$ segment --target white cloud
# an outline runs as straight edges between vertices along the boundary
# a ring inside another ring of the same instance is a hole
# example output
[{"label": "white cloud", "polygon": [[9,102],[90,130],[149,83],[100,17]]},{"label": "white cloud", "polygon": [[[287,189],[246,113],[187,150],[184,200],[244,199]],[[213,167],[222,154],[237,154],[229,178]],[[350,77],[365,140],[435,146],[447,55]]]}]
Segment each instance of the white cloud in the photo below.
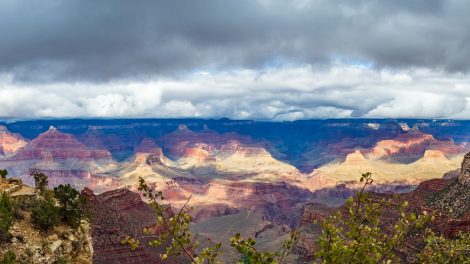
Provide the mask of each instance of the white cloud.
[{"label": "white cloud", "polygon": [[243,69],[230,71],[193,73],[175,78],[155,79],[148,81],[133,81],[107,82],[98,84],[90,83],[71,83],[29,84],[14,82],[12,76],[3,76],[0,80],[0,116],[10,118],[75,117],[223,117],[247,119],[289,120],[319,118],[370,117],[468,118],[470,111],[470,74],[452,74],[442,71],[421,68],[408,70],[373,69],[357,66],[338,64],[330,68],[319,68],[309,65],[258,70]]},{"label": "white cloud", "polygon": [[168,102],[163,105],[163,112],[160,114],[165,117],[198,117],[199,115],[198,111],[197,110],[191,102],[187,101],[186,101],[173,100]]}]

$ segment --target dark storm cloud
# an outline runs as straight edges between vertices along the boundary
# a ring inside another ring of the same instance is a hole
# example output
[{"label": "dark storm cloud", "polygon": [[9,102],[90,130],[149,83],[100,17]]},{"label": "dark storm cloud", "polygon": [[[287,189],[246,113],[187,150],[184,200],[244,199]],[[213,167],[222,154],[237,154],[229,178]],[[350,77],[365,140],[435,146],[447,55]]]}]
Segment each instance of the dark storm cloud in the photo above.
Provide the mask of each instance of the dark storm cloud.
[{"label": "dark storm cloud", "polygon": [[85,117],[224,117],[250,119],[285,120],[336,117],[389,117],[468,118],[470,111],[470,25],[470,2],[462,0],[241,0],[232,1],[212,0],[183,1],[173,0],[1,0],[0,5],[0,118]]},{"label": "dark storm cloud", "polygon": [[421,67],[467,72],[470,68],[470,45],[466,45],[470,39],[470,5],[468,1],[410,0],[390,0],[386,1],[364,0],[353,1],[343,0],[300,0],[296,1],[250,0],[225,1],[215,0],[182,1],[74,0],[2,0],[0,4],[0,71],[14,74],[15,80],[40,81],[105,81],[130,78],[160,76],[175,76],[201,69],[215,71],[238,68],[261,69],[267,67],[289,64],[309,64],[328,67],[336,60],[352,63],[367,63],[379,68],[398,68]]}]

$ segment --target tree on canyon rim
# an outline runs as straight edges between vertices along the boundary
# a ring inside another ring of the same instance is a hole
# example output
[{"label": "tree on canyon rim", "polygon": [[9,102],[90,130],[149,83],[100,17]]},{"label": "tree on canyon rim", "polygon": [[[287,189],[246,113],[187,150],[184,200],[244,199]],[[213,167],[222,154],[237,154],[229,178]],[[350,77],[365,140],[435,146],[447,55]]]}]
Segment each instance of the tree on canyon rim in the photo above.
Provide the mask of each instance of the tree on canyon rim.
[{"label": "tree on canyon rim", "polygon": [[48,185],[48,176],[39,170],[37,169],[31,169],[29,174],[34,178],[36,190],[43,194],[45,190]]},{"label": "tree on canyon rim", "polygon": [[8,176],[8,171],[5,169],[0,169],[0,175],[1,179],[6,179],[7,174]]},{"label": "tree on canyon rim", "polygon": [[84,209],[86,202],[86,198],[82,196],[79,192],[68,184],[64,185],[60,185],[54,188],[54,197],[59,201],[60,207],[59,209],[62,220],[70,226],[74,228],[79,227],[81,218],[84,216]]}]

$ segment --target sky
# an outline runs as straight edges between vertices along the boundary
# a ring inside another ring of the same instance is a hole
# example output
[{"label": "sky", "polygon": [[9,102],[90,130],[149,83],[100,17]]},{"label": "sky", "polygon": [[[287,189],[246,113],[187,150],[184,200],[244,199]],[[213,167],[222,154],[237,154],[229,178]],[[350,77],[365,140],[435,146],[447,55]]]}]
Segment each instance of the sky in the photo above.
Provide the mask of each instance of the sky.
[{"label": "sky", "polygon": [[0,119],[77,118],[181,117],[250,119],[261,120],[290,120],[324,118],[444,118],[469,119],[470,112],[470,2],[466,0],[227,0],[170,1],[161,0],[0,0]]}]

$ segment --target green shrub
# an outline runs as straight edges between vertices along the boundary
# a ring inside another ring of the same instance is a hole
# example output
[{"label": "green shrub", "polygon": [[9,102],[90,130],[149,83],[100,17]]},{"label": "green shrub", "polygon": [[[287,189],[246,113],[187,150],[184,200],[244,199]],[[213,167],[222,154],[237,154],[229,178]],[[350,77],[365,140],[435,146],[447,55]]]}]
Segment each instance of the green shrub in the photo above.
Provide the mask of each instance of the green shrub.
[{"label": "green shrub", "polygon": [[424,249],[419,256],[420,263],[457,263],[470,264],[470,233],[460,233],[455,239],[451,239],[445,238],[441,236],[438,236],[433,232],[428,229],[426,239],[426,245]]},{"label": "green shrub", "polygon": [[396,252],[410,236],[422,229],[427,223],[431,221],[432,217],[424,211],[422,215],[417,215],[413,213],[407,214],[405,210],[409,203],[406,202],[399,206],[400,213],[401,217],[392,226],[391,230],[385,232],[381,226],[381,216],[394,206],[390,201],[372,199],[369,194],[364,191],[366,187],[373,182],[370,172],[362,175],[360,182],[365,182],[361,191],[346,201],[346,215],[339,212],[332,215],[322,223],[322,233],[318,240],[318,250],[314,253],[321,263],[399,263],[400,259]]},{"label": "green shrub", "polygon": [[59,212],[60,210],[60,215],[62,220],[70,226],[74,228],[78,227],[81,219],[83,215],[83,206],[86,200],[77,190],[73,188],[68,184],[64,185],[60,185],[54,188],[54,194],[55,198],[59,201],[60,207]]},{"label": "green shrub", "polygon": [[16,257],[15,253],[9,250],[3,256],[1,260],[0,258],[0,264],[15,264],[16,262]]},{"label": "green shrub", "polygon": [[1,169],[0,172],[0,178],[5,179],[6,179],[7,174],[8,176],[8,171],[5,169]]},{"label": "green shrub", "polygon": [[36,200],[36,198],[32,196],[26,195],[19,195],[14,197],[14,202],[15,206],[18,210],[16,211],[30,211],[34,204]]},{"label": "green shrub", "polygon": [[[357,194],[346,201],[346,214],[336,213],[321,222],[322,232],[317,242],[318,247],[315,253],[315,263],[326,263],[330,264],[341,263],[361,264],[370,263],[399,263],[400,261],[394,250],[402,246],[407,239],[432,219],[425,211],[423,215],[407,214],[404,210],[407,204],[405,203],[399,207],[401,218],[393,225],[393,229],[386,233],[380,226],[380,216],[393,205],[388,201],[375,201],[365,192],[365,188],[373,182],[371,173],[364,173],[359,181],[364,182],[363,188]],[[285,258],[278,257],[288,254],[296,236],[286,241],[286,245],[281,252],[259,252],[255,247],[255,242],[253,238],[244,239],[238,234],[231,239],[231,244],[241,255],[241,263],[260,263],[265,264],[286,263]]]},{"label": "green shrub", "polygon": [[57,264],[67,264],[67,261],[65,257],[61,256],[59,256],[54,263]]},{"label": "green shrub", "polygon": [[44,231],[48,231],[58,224],[60,221],[59,208],[55,204],[55,202],[51,195],[47,195],[44,199],[40,198],[36,199],[32,208],[31,213],[31,221],[34,227],[40,230]]},{"label": "green shrub", "polygon": [[0,242],[8,242],[11,236],[9,232],[9,230],[13,223],[14,219],[14,209],[12,205],[12,202],[9,196],[6,192],[3,192],[0,197]]}]

